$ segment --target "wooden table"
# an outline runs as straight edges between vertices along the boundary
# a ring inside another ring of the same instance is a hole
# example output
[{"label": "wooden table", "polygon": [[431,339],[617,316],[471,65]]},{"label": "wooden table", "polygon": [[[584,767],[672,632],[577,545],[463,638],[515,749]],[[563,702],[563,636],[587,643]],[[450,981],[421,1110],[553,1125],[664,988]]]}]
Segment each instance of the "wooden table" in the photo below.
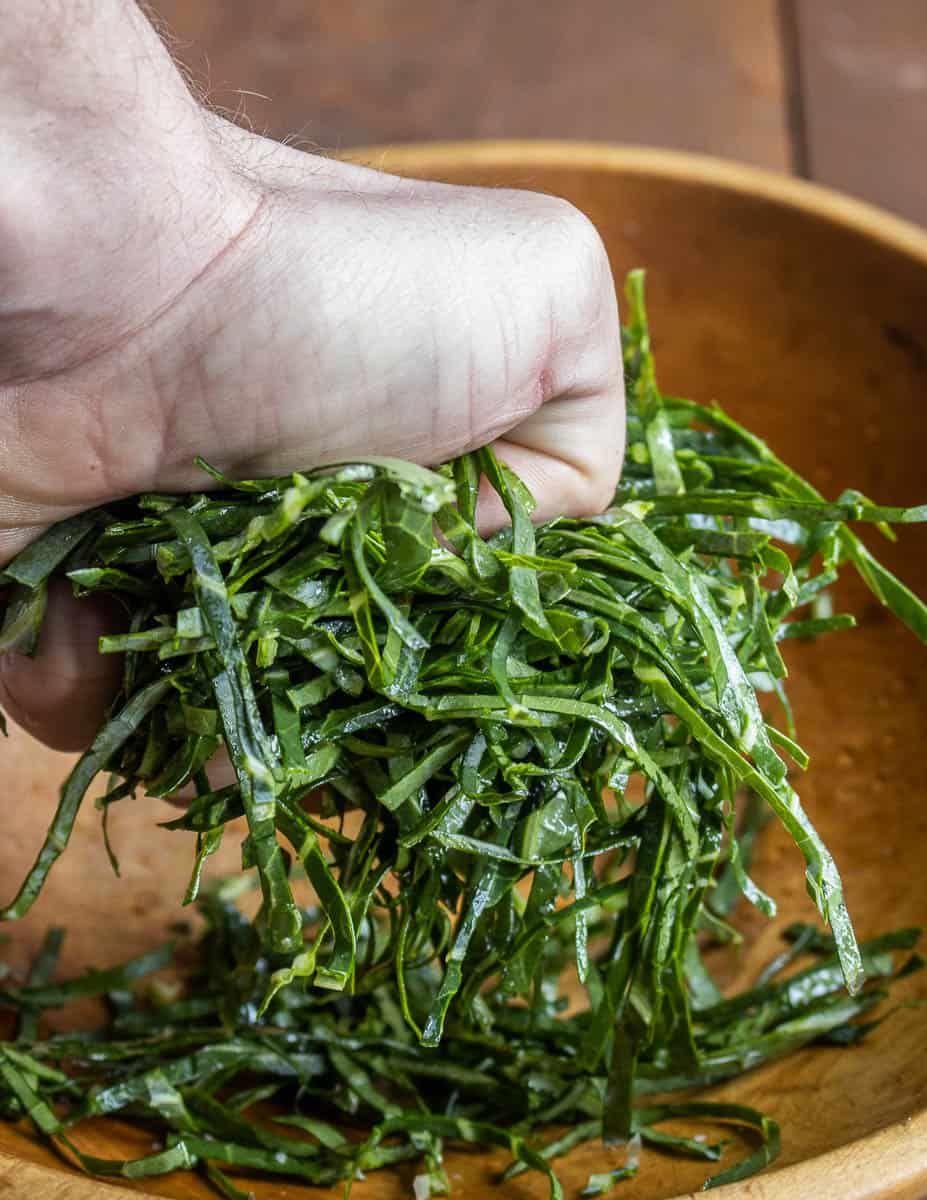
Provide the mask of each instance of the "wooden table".
[{"label": "wooden table", "polygon": [[803,175],[877,203],[918,222],[927,223],[927,2],[918,0],[573,0],[262,0],[152,0],[179,57],[208,91],[210,100],[271,135],[330,150],[375,142],[482,137],[557,137],[651,144],[714,154]]}]

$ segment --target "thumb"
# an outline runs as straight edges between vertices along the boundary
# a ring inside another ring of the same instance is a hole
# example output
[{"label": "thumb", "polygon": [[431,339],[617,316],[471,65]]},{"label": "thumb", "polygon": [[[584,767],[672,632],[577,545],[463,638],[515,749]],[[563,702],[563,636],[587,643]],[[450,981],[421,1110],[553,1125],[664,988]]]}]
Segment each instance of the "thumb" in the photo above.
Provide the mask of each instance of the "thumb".
[{"label": "thumb", "polygon": [[123,657],[98,654],[98,641],[102,635],[119,631],[126,624],[119,604],[101,597],[76,600],[67,581],[57,579],[50,584],[45,616],[34,658],[13,652],[0,656],[0,706],[18,725],[53,749],[71,752],[85,748],[96,734],[108,705],[118,689]]}]

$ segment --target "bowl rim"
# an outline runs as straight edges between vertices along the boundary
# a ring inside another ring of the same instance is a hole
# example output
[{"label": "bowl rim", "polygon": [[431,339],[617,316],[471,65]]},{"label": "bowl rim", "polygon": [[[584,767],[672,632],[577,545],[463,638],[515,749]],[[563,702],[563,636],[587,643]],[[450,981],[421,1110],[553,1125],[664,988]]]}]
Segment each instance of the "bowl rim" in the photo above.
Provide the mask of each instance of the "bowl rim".
[{"label": "bowl rim", "polygon": [[853,230],[927,265],[927,229],[876,205],[816,182],[720,157],[665,148],[607,142],[548,139],[477,139],[398,142],[362,145],[341,150],[333,157],[397,175],[425,169],[439,173],[445,168],[465,166],[477,169],[501,166],[529,168],[554,167],[659,176],[664,179],[717,187],[727,191],[762,198]]}]

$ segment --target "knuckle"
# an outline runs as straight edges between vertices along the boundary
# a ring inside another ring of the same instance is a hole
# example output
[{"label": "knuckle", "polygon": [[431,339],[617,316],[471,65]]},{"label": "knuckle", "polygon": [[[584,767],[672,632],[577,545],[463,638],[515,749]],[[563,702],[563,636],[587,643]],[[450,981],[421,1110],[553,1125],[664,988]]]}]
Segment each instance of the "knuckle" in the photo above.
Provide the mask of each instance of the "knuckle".
[{"label": "knuckle", "polygon": [[559,197],[545,197],[545,206],[544,236],[552,252],[580,270],[583,278],[590,278],[599,283],[610,273],[606,249],[597,227],[585,213],[571,203]]},{"label": "knuckle", "polygon": [[548,296],[554,327],[567,337],[586,335],[614,305],[615,289],[607,251],[597,228],[587,215],[567,201],[554,197],[544,197],[540,209],[540,219],[534,223],[534,243],[542,271],[544,289]]}]

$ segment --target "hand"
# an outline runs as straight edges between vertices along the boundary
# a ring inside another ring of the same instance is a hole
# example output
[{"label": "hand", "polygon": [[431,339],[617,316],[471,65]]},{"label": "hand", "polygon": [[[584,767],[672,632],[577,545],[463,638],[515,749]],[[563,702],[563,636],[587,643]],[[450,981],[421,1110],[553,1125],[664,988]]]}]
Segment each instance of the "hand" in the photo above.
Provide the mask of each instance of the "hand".
[{"label": "hand", "polygon": [[[537,194],[414,182],[295,151],[231,125],[196,102],[151,26],[129,0],[0,1],[0,404],[4,441],[0,469],[0,561],[6,561],[50,523],[87,507],[145,490],[201,490],[209,483],[191,462],[198,453],[232,476],[270,474],[367,454],[393,454],[431,465],[490,441],[538,498],[538,516],[599,511],[612,497],[623,448],[623,388],[616,300],[607,257],[592,224],[565,201]],[[118,684],[118,663],[96,655],[96,641],[111,615],[56,585],[36,658],[9,655],[0,664],[0,703],[15,720],[53,747],[73,749],[87,744]],[[502,509],[488,495],[480,510],[485,528],[502,523]]]}]

